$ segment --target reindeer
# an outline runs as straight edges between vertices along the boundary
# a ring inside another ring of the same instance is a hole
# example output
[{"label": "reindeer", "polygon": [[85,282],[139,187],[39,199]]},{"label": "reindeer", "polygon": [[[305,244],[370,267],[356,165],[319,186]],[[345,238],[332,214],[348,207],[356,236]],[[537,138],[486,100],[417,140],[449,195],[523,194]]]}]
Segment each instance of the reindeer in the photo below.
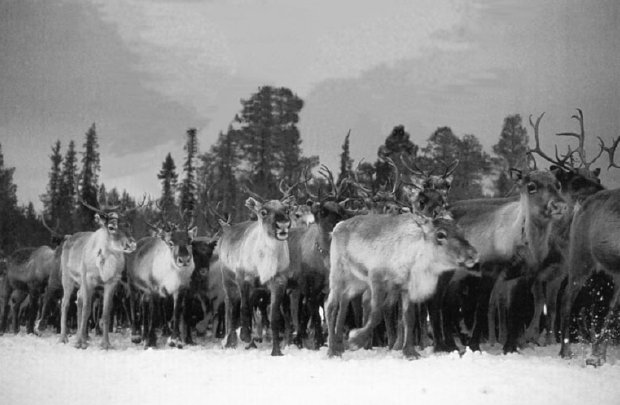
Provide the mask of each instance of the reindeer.
[{"label": "reindeer", "polygon": [[361,347],[366,343],[373,329],[381,319],[381,308],[399,298],[402,302],[404,331],[403,353],[409,358],[420,357],[413,347],[411,336],[413,327],[410,304],[423,301],[434,293],[439,273],[463,266],[471,268],[477,260],[476,252],[462,236],[452,221],[443,219],[430,220],[417,214],[387,215],[370,214],[363,216],[357,216],[339,223],[333,231],[330,259],[330,290],[327,302],[327,313],[329,332],[329,356],[340,355],[343,351],[343,328],[348,304],[353,297],[369,289],[371,297],[370,314],[364,327],[350,331],[349,344],[353,347]]},{"label": "reindeer", "polygon": [[18,334],[19,328],[19,322],[18,309],[25,298],[29,297],[30,304],[28,310],[27,333],[34,333],[35,319],[37,315],[40,296],[44,291],[50,277],[58,273],[60,266],[60,253],[62,248],[59,244],[64,238],[49,227],[42,216],[42,222],[45,228],[49,230],[54,248],[45,245],[37,248],[23,248],[13,253],[8,260],[6,279],[0,292],[0,300],[2,304],[0,308],[0,334],[5,331],[9,305],[13,291],[21,291],[16,296],[12,311],[13,331]]},{"label": "reindeer", "polygon": [[63,244],[60,262],[63,293],[61,308],[61,329],[60,342],[67,343],[67,316],[70,298],[75,289],[79,287],[77,300],[78,314],[78,329],[75,347],[85,349],[87,345],[87,331],[93,294],[96,287],[103,286],[103,335],[101,347],[106,350],[111,347],[109,340],[109,323],[112,300],[115,288],[125,267],[125,253],[132,253],[136,248],[136,243],[131,234],[128,226],[120,220],[115,206],[111,212],[92,206],[81,200],[81,204],[95,212],[94,220],[100,226],[95,232],[79,232],[68,237]]},{"label": "reindeer", "polygon": [[[519,190],[519,197],[466,200],[457,202],[451,207],[451,212],[457,222],[461,227],[466,237],[479,253],[481,265],[488,269],[497,264],[509,264],[518,255],[528,268],[529,274],[533,274],[549,253],[549,241],[553,222],[562,218],[567,212],[567,205],[560,192],[560,184],[550,171],[535,170],[523,171],[511,168],[510,173]],[[487,316],[489,297],[494,280],[487,275],[481,280],[476,315],[476,324],[469,345],[472,350],[480,350],[479,343],[482,332],[482,318]],[[518,331],[510,328],[503,352],[516,351]],[[450,350],[456,347],[451,334],[443,334],[445,347],[435,345],[438,350],[446,348]]]},{"label": "reindeer", "polygon": [[310,318],[314,331],[315,349],[320,348],[324,343],[322,323],[319,310],[323,303],[328,289],[329,261],[329,248],[331,240],[331,233],[335,225],[340,221],[356,214],[356,211],[345,208],[344,190],[347,182],[341,181],[337,185],[330,170],[323,164],[320,173],[328,182],[331,189],[329,194],[321,196],[321,188],[318,195],[314,195],[307,189],[308,195],[316,202],[308,202],[315,220],[307,227],[292,228],[288,241],[292,290],[290,294],[291,300],[291,310],[293,321],[296,331],[294,342],[299,348],[303,347],[303,339],[307,337],[307,323]]},{"label": "reindeer", "polygon": [[271,294],[271,325],[273,336],[272,356],[282,356],[279,336],[282,317],[281,307],[288,278],[289,256],[287,241],[291,225],[290,212],[293,201],[293,196],[285,196],[280,200],[258,201],[256,195],[247,199],[245,204],[257,217],[257,221],[247,221],[225,227],[217,249],[222,271],[226,296],[225,302],[226,310],[226,328],[225,347],[231,348],[237,345],[236,327],[237,321],[233,316],[234,307],[240,303],[241,321],[241,339],[253,346],[250,327],[250,294],[254,284],[267,284]]},{"label": "reindeer", "polygon": [[[613,156],[619,140],[614,141],[611,147],[607,148],[600,137],[600,149],[597,155],[590,160],[587,159],[585,147],[585,135],[582,110],[578,109],[578,114],[571,116],[579,122],[580,133],[566,132],[556,134],[557,136],[574,137],[578,139],[578,146],[574,150],[569,146],[566,154],[560,157],[556,148],[555,158],[552,158],[543,152],[540,146],[539,127],[544,112],[534,123],[530,115],[530,125],[534,128],[535,148],[530,150],[530,154],[535,153],[544,159],[552,163],[550,169],[561,184],[562,194],[568,205],[569,213],[561,220],[553,224],[550,255],[545,261],[538,272],[532,288],[535,304],[534,315],[525,332],[525,340],[538,342],[540,318],[544,305],[547,305],[546,329],[547,333],[546,342],[551,342],[555,328],[556,306],[557,296],[561,283],[567,276],[567,265],[571,224],[574,215],[586,199],[604,189],[598,177],[600,173],[600,168],[592,170],[591,166],[600,158],[604,151],[609,152],[610,162],[609,168],[614,167]],[[543,284],[546,284],[546,290],[543,294]]]},{"label": "reindeer", "polygon": [[[181,316],[183,293],[189,286],[191,277],[195,267],[193,255],[192,243],[196,235],[197,228],[193,226],[193,220],[183,226],[174,226],[162,227],[146,222],[160,236],[143,238],[139,240],[135,251],[127,256],[127,273],[129,282],[133,290],[139,290],[142,294],[142,336],[145,348],[156,347],[157,339],[154,328],[155,314],[159,297],[163,298],[173,296],[173,321],[172,334],[168,340],[169,346],[183,348],[179,328]],[[139,328],[134,324],[134,330]]]},{"label": "reindeer", "polygon": [[[601,330],[592,343],[592,353],[586,364],[597,366],[605,363],[607,342],[610,337],[610,326],[620,295],[620,226],[620,189],[605,190],[598,179],[600,169],[590,170],[591,166],[606,151],[608,155],[608,169],[620,167],[614,160],[620,137],[613,140],[610,146],[606,146],[602,138],[598,137],[600,149],[597,155],[589,161],[586,157],[583,112],[577,108],[578,114],[571,116],[579,122],[580,133],[566,132],[556,135],[578,138],[578,145],[576,149],[569,148],[563,159],[555,170],[557,178],[561,181],[572,209],[568,243],[564,240],[557,250],[561,251],[561,263],[567,267],[568,281],[561,309],[561,321],[562,343],[560,355],[565,358],[572,357],[569,333],[571,312],[579,292],[587,280],[596,271],[602,271],[610,275],[614,281],[614,289],[608,312],[604,320]],[[539,142],[537,131],[535,131],[537,147],[536,153],[547,160],[552,161],[538,146]],[[575,153],[580,166],[561,164],[570,159],[572,164]]]}]

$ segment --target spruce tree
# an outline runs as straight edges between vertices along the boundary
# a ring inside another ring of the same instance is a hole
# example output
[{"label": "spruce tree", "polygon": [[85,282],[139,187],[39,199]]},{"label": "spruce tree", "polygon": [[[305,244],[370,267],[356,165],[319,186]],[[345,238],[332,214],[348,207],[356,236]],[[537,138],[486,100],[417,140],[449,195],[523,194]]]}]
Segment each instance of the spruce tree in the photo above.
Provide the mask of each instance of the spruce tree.
[{"label": "spruce tree", "polygon": [[[97,196],[98,186],[98,177],[100,169],[100,159],[98,149],[99,148],[95,124],[93,123],[85,135],[85,141],[83,145],[84,149],[82,156],[82,168],[80,176],[81,181],[79,193],[82,200],[92,206],[98,206]],[[88,229],[93,227],[93,212],[89,209],[81,205],[78,210],[79,222],[83,229]]]},{"label": "spruce tree", "polygon": [[168,213],[176,211],[175,197],[177,188],[178,175],[176,172],[176,165],[170,153],[168,153],[164,160],[160,171],[157,175],[157,178],[161,181],[162,187],[161,197],[160,198],[159,203],[163,211]]},{"label": "spruce tree", "polygon": [[342,151],[340,155],[340,172],[338,176],[337,182],[341,182],[344,178],[348,177],[352,170],[353,159],[351,159],[350,154],[349,142],[350,138],[350,129],[345,138],[344,142],[342,146]]},{"label": "spruce tree", "polygon": [[187,211],[194,214],[197,207],[197,200],[196,162],[195,162],[198,152],[198,147],[197,132],[195,128],[191,128],[187,130],[187,139],[184,148],[186,154],[186,158],[183,166],[183,170],[185,175],[181,185],[180,196],[180,207],[183,212]]},{"label": "spruce tree", "polygon": [[49,175],[49,181],[47,187],[46,194],[41,196],[41,201],[43,202],[45,215],[50,218],[52,223],[55,223],[60,218],[60,200],[61,198],[60,191],[62,179],[62,166],[61,142],[58,140],[52,147],[52,154],[50,157],[52,163]]},{"label": "spruce tree", "polygon": [[60,229],[67,234],[73,233],[77,230],[74,227],[74,219],[76,208],[77,183],[75,183],[77,179],[77,154],[75,148],[75,143],[72,139],[69,144],[63,162],[60,186],[59,211]]},{"label": "spruce tree", "polygon": [[17,187],[13,182],[14,167],[5,167],[3,151],[0,143],[0,251],[9,252],[15,249],[17,242],[15,235],[18,227],[20,214],[17,204],[17,197],[16,195]]},{"label": "spruce tree", "polygon": [[497,195],[501,196],[505,196],[513,189],[514,183],[509,179],[508,170],[511,168],[524,169],[527,165],[527,153],[529,140],[526,129],[522,124],[522,120],[520,114],[516,114],[505,117],[498,143],[493,146],[493,152],[499,157],[495,161],[495,168],[499,173],[495,185]]}]

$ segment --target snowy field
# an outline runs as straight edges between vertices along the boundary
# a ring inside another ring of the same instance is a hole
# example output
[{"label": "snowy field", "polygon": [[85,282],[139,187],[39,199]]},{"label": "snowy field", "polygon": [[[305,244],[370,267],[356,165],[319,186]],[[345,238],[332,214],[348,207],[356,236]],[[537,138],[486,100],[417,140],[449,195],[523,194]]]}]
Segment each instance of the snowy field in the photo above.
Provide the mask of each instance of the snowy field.
[{"label": "snowy field", "polygon": [[[414,361],[404,360],[400,354],[380,349],[369,351],[346,352],[342,358],[329,359],[326,347],[317,352],[289,347],[284,349],[285,356],[277,358],[270,357],[270,345],[265,343],[257,350],[225,350],[212,340],[201,340],[198,345],[179,350],[161,346],[157,349],[143,350],[141,346],[130,344],[129,337],[117,333],[110,335],[114,350],[104,351],[97,347],[101,337],[93,337],[89,349],[77,350],[71,345],[57,344],[57,336],[49,332],[40,338],[22,333],[16,336],[10,334],[0,337],[0,404],[142,404],[201,403],[224,404],[397,404],[401,403],[454,404],[620,404],[620,350],[611,348],[609,363],[599,368],[585,367],[583,356],[567,362],[558,357],[559,345],[523,349],[521,354],[502,355],[499,347],[484,346],[484,353],[467,352],[461,358],[457,353],[436,355],[428,349],[422,352],[422,358]],[[574,350],[585,356],[584,348],[575,344]]]}]

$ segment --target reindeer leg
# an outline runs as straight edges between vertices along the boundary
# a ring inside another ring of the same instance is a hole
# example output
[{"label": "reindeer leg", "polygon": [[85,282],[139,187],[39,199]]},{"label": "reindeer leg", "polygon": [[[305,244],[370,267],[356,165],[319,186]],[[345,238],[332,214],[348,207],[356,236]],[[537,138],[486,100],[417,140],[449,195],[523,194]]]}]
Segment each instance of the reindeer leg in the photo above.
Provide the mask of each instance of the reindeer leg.
[{"label": "reindeer leg", "polygon": [[30,309],[28,314],[27,327],[27,334],[34,334],[34,330],[35,322],[37,316],[40,298],[40,289],[36,288],[32,288],[30,293],[31,303]]},{"label": "reindeer leg", "polygon": [[531,291],[534,297],[534,315],[532,319],[526,329],[523,336],[526,342],[530,343],[529,342],[537,344],[540,336],[540,318],[542,314],[545,301],[545,299],[542,280],[537,278],[534,282],[532,286]]},{"label": "reindeer leg", "polygon": [[241,325],[240,338],[243,342],[250,343],[252,340],[252,329],[251,331],[252,324],[251,320],[252,316],[251,293],[251,286],[249,282],[245,281],[243,276],[237,278],[237,282],[240,287],[240,315]]},{"label": "reindeer leg", "polygon": [[56,295],[57,290],[56,292],[49,284],[45,291],[43,298],[43,302],[41,311],[41,315],[37,325],[36,326],[36,333],[40,335],[47,329],[48,317],[49,317],[50,307]]},{"label": "reindeer leg", "polygon": [[408,292],[403,292],[401,295],[402,317],[403,331],[403,354],[408,359],[416,359],[420,357],[419,353],[414,348],[414,341],[413,331],[415,320],[415,305],[410,301]]},{"label": "reindeer leg", "polygon": [[[130,281],[128,286],[129,304],[129,316],[131,324],[131,342],[135,344],[141,343],[142,339],[142,332],[140,326],[140,320],[138,316],[138,312],[136,306],[136,292],[132,286]],[[144,320],[144,313],[143,309],[141,315]],[[142,300],[140,297],[140,304]],[[141,295],[139,292],[137,295]]]},{"label": "reindeer leg", "polygon": [[61,328],[59,342],[64,343],[68,343],[67,328],[67,320],[70,303],[70,299],[75,289],[74,283],[63,283],[63,295],[61,303]]},{"label": "reindeer leg", "polygon": [[558,309],[557,306],[559,291],[564,277],[558,277],[558,278],[547,283],[547,296],[546,303],[547,307],[546,326],[545,325],[546,332],[544,344],[549,345],[557,342],[557,333],[556,322]]},{"label": "reindeer leg", "polygon": [[225,324],[226,334],[224,337],[224,348],[235,348],[237,344],[237,337],[236,328],[237,330],[239,316],[235,316],[235,313],[238,313],[240,304],[240,290],[238,285],[234,280],[225,278],[224,280],[225,302]]},{"label": "reindeer leg", "polygon": [[82,285],[78,291],[78,324],[77,339],[75,345],[76,348],[86,349],[87,345],[87,337],[88,321],[90,316],[92,300],[92,294],[91,287],[86,284],[85,280],[83,280]]},{"label": "reindeer leg", "polygon": [[103,298],[102,320],[103,338],[102,336],[101,349],[107,350],[111,348],[109,340],[110,319],[111,315],[112,305],[117,282],[109,282],[104,285]]},{"label": "reindeer leg", "polygon": [[[344,307],[345,314],[343,318],[346,317],[346,313],[348,302],[344,297],[342,286],[332,286],[329,293],[326,303],[326,315],[328,326],[328,354],[330,357],[339,356],[344,352],[344,346],[342,342],[342,334],[341,334],[337,335],[337,328],[336,326],[341,316],[343,311],[339,311],[339,307],[342,307],[341,302],[346,300],[346,304]],[[339,330],[342,333],[342,329]]]},{"label": "reindeer leg", "polygon": [[12,325],[13,333],[18,335],[20,329],[19,320],[19,314],[21,305],[27,296],[28,295],[20,290],[14,290],[18,293],[13,303],[12,312],[11,310],[12,316]]},{"label": "reindeer leg", "polygon": [[283,276],[277,275],[270,281],[271,303],[271,318],[270,322],[272,331],[272,340],[273,346],[271,356],[282,356],[280,345],[283,319],[282,316],[282,302],[285,291],[286,281]]},{"label": "reindeer leg", "polygon": [[382,317],[382,308],[385,297],[385,292],[381,285],[380,279],[375,282],[371,280],[370,287],[370,312],[366,324],[361,328],[350,331],[349,336],[349,344],[354,350],[361,347],[364,347],[368,340],[371,336],[374,329],[380,322]]},{"label": "reindeer leg", "polygon": [[603,365],[606,361],[606,355],[608,342],[610,338],[610,325],[615,318],[617,306],[620,301],[620,277],[614,277],[614,289],[612,299],[609,305],[609,309],[604,321],[604,323],[600,333],[593,343],[591,357],[586,360],[586,364],[597,367]]},{"label": "reindeer leg", "polygon": [[173,294],[173,320],[171,336],[168,339],[168,346],[173,347],[182,348],[183,346],[180,340],[180,320],[181,316],[182,308],[183,297],[181,296],[181,292],[178,291]]},{"label": "reindeer leg", "polygon": [[10,285],[9,280],[5,278],[1,284],[2,291],[0,292],[1,296],[0,317],[0,335],[3,335],[5,331],[8,318],[9,307],[11,294],[12,293]]},{"label": "reindeer leg", "polygon": [[564,358],[569,358],[573,357],[570,342],[570,326],[571,312],[578,294],[590,273],[586,274],[583,274],[576,277],[569,274],[568,282],[562,303],[561,312],[561,331],[562,331],[560,356]]},{"label": "reindeer leg", "polygon": [[497,342],[496,316],[499,318],[500,328],[501,329],[502,318],[499,313],[501,311],[500,307],[499,298],[499,286],[501,282],[501,279],[498,279],[495,284],[491,292],[488,308],[487,315],[488,321],[488,335],[489,333],[488,343],[493,347]]}]

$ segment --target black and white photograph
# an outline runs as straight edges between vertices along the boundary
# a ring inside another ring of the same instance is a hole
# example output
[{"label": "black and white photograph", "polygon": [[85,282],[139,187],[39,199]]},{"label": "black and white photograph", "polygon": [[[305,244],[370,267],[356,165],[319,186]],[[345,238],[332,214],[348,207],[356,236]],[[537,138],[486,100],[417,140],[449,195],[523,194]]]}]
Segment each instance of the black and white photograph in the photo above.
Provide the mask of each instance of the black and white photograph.
[{"label": "black and white photograph", "polygon": [[0,403],[7,404],[385,404],[620,404],[620,1],[611,0],[0,0]]}]

